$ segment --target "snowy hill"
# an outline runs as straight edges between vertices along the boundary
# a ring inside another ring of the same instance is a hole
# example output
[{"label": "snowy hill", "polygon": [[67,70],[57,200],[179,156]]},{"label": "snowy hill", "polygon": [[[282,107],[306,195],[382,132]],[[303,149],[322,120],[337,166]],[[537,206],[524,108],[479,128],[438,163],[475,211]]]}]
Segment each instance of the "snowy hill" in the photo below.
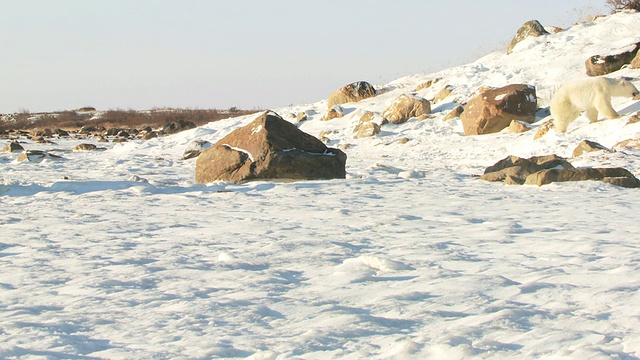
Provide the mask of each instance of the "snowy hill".
[{"label": "snowy hill", "polygon": [[[640,192],[597,182],[566,183],[543,186],[509,186],[477,180],[473,175],[508,155],[527,156],[553,154],[569,157],[580,141],[588,139],[609,147],[622,140],[640,138],[640,123],[627,125],[630,116],[640,111],[640,104],[631,99],[615,99],[614,106],[623,117],[591,124],[582,116],[563,135],[552,132],[534,141],[535,128],[549,117],[546,108],[553,90],[567,81],[585,77],[584,62],[591,55],[613,53],[640,40],[640,13],[621,13],[571,27],[563,32],[522,41],[510,56],[498,51],[469,64],[431,74],[412,75],[378,87],[381,95],[344,106],[346,117],[322,122],[327,100],[273,110],[292,122],[302,110],[310,116],[298,128],[313,135],[327,134],[329,145],[346,149],[348,179],[327,181],[194,184],[195,160],[180,161],[183,152],[194,139],[213,142],[254,119],[254,115],[219,121],[165,138],[106,145],[105,151],[69,151],[79,140],[59,140],[56,145],[41,145],[22,138],[24,148],[51,151],[65,159],[18,163],[16,153],[0,154],[2,173],[0,231],[0,358],[124,358],[381,359],[640,358],[639,301],[640,248],[637,243],[635,213],[640,210]],[[459,100],[466,101],[480,86],[502,86],[517,83],[535,85],[541,106],[533,132],[464,136],[460,120],[441,121]],[[431,100],[443,86],[453,86],[453,95],[433,106],[433,119],[386,125],[374,138],[354,139],[353,129],[364,111],[382,112],[396,97],[438,77],[442,80],[416,94]],[[616,152],[594,152],[570,160],[576,166],[621,166],[640,176],[640,150],[626,149]],[[640,76],[640,70],[622,69],[611,76]]]}]

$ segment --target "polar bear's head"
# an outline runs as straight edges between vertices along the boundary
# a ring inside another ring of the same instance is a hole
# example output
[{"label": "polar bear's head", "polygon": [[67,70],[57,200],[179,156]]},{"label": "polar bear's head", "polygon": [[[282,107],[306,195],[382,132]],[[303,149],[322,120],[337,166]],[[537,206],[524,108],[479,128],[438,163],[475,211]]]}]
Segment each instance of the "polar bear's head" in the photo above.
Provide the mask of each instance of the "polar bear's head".
[{"label": "polar bear's head", "polygon": [[640,92],[630,81],[631,78],[621,78],[616,80],[616,86],[613,92],[614,97],[615,96],[630,97],[634,97],[640,94]]}]

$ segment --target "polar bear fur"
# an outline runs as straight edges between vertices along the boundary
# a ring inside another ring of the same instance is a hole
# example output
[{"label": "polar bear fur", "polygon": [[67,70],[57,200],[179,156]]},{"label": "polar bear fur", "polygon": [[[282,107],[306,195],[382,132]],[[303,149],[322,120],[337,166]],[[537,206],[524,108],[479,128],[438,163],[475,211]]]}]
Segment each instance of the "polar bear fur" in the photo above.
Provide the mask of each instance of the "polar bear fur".
[{"label": "polar bear fur", "polygon": [[570,124],[584,111],[590,122],[597,122],[599,112],[605,117],[609,119],[613,119],[620,116],[613,108],[611,104],[611,97],[634,97],[640,93],[637,88],[629,81],[622,79],[615,79],[603,77],[591,78],[565,84],[556,91],[551,100],[550,110],[552,115],[556,131],[565,132]]}]

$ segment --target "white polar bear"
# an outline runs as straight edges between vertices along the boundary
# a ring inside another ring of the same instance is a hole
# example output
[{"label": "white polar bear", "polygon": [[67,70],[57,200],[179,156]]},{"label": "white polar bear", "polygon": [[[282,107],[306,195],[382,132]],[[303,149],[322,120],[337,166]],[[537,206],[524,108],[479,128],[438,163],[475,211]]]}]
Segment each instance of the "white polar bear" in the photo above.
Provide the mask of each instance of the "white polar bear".
[{"label": "white polar bear", "polygon": [[622,79],[615,79],[603,77],[590,78],[566,84],[559,88],[554,94],[551,100],[550,110],[553,118],[556,131],[565,132],[570,123],[576,119],[582,111],[586,111],[586,115],[590,122],[596,122],[598,118],[598,113],[609,119],[613,119],[620,116],[613,108],[611,104],[611,97],[636,97],[639,93],[638,89],[629,81]]}]

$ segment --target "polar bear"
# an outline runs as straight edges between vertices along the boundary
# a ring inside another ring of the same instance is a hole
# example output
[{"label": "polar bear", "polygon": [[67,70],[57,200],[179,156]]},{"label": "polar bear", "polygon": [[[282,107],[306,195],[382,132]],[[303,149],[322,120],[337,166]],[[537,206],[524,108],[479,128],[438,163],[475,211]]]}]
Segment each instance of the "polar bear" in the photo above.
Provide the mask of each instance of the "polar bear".
[{"label": "polar bear", "polygon": [[639,91],[630,81],[623,79],[615,79],[603,77],[590,78],[566,84],[559,88],[554,94],[551,100],[550,110],[553,118],[556,131],[562,132],[566,132],[568,126],[572,122],[584,111],[590,122],[596,122],[598,118],[598,113],[609,119],[613,119],[620,116],[613,108],[611,104],[611,97],[634,97],[638,95]]}]

